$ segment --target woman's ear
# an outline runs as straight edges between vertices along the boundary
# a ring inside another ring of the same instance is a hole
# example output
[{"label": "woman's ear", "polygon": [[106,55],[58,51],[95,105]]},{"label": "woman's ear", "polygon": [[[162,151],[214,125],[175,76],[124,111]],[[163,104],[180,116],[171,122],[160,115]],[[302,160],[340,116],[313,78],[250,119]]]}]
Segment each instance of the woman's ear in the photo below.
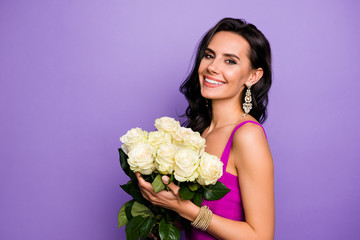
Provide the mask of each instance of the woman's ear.
[{"label": "woman's ear", "polygon": [[263,75],[263,69],[261,68],[257,68],[259,69],[255,69],[251,71],[249,79],[245,84],[247,85],[245,86],[251,86],[255,84],[260,80]]}]

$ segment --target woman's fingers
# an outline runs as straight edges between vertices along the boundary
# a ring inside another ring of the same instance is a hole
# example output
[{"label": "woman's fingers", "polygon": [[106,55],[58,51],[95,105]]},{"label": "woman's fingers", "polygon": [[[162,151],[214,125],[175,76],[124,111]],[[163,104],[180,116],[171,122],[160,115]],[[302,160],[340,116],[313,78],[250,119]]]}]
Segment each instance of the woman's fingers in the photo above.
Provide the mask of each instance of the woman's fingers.
[{"label": "woman's fingers", "polygon": [[137,178],[139,185],[139,187],[147,190],[150,191],[152,190],[153,192],[153,188],[151,184],[152,183],[150,183],[146,181],[141,177],[140,173],[136,172],[135,174]]},{"label": "woman's fingers", "polygon": [[[171,201],[175,201],[174,200],[179,198],[179,188],[176,184],[172,183],[168,184],[167,186],[169,187],[170,191],[165,191],[165,190],[158,192],[160,193],[155,193],[154,188],[153,190],[152,184],[146,181],[141,177],[140,173],[135,173],[138,180],[138,184],[142,195],[146,199],[151,202],[155,205],[165,206],[169,205]],[[169,179],[170,178],[166,175],[162,177],[162,181],[166,184],[168,183]]]},{"label": "woman's fingers", "polygon": [[[167,185],[172,192],[176,195],[177,195],[179,190],[179,186],[178,186],[172,182],[171,183]],[[165,183],[163,184],[167,184],[169,180],[169,177],[165,175],[162,177],[162,181]]]},{"label": "woman's fingers", "polygon": [[169,181],[169,177],[165,175],[165,176],[162,177],[162,181],[169,187],[170,191],[168,191],[164,190],[157,193],[153,190],[152,184],[146,181],[142,178],[140,173],[135,173],[136,176],[138,181],[138,185],[141,193],[144,198],[149,201],[153,204],[157,206],[164,207],[170,209],[172,209],[179,204],[180,197],[179,192],[179,187],[175,184],[173,183],[167,184]]},{"label": "woman's fingers", "polygon": [[153,195],[155,193],[153,189],[151,184],[146,181],[141,177],[140,173],[136,172],[135,174],[137,178],[140,191],[142,195],[146,200],[151,201],[150,195]]},{"label": "woman's fingers", "polygon": [[142,175],[138,172],[135,172],[135,174],[139,183],[143,181],[146,181],[140,176]]}]

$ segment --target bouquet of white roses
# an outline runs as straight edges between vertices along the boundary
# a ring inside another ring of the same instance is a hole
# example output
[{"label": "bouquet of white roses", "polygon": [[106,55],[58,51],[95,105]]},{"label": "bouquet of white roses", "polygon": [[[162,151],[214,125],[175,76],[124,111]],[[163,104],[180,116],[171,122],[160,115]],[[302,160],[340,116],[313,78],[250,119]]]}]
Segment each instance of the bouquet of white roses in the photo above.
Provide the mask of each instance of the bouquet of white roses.
[{"label": "bouquet of white roses", "polygon": [[200,206],[204,198],[208,200],[217,200],[221,198],[230,191],[221,183],[217,181],[223,174],[223,164],[218,157],[204,152],[205,146],[205,139],[201,137],[199,133],[193,131],[189,128],[181,127],[178,121],[168,117],[163,117],[155,120],[155,126],[158,130],[149,133],[139,128],[134,128],[130,130],[123,136],[120,139],[123,144],[119,150],[121,167],[130,178],[129,182],[121,186],[122,189],[133,197],[133,199],[125,203],[121,208],[118,215],[118,224],[119,228],[126,225],[126,235],[127,239],[146,239],[150,233],[163,239],[180,239],[181,235],[179,230],[175,223],[184,221],[186,220],[180,218],[178,214],[170,210],[155,206],[143,198],[139,189],[137,179],[134,172],[139,172],[146,181],[151,182],[156,193],[167,188],[160,178],[164,175],[168,175],[170,178],[168,184],[173,181],[180,187],[179,192],[182,199],[190,200],[195,204]]}]

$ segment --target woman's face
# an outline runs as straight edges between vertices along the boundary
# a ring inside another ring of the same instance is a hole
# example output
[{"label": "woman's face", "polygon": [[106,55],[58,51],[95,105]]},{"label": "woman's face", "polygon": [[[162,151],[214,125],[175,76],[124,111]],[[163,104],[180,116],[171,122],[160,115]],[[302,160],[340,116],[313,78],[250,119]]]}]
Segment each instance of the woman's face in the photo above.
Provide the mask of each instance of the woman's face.
[{"label": "woman's face", "polygon": [[201,89],[201,93],[204,98],[211,99],[224,99],[235,98],[239,100],[242,91],[245,86],[245,82],[249,81],[251,70],[251,65],[248,56],[250,49],[248,42],[241,36],[232,32],[220,31],[214,35],[209,44],[201,61],[198,71]]}]

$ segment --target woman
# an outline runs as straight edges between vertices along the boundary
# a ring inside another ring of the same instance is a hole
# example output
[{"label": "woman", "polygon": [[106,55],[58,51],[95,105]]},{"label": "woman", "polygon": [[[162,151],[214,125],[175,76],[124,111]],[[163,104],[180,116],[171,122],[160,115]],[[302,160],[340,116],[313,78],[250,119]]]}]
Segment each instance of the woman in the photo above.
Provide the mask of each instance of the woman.
[{"label": "woman", "polygon": [[[180,88],[181,92],[185,95],[189,103],[186,113],[188,119],[186,125],[195,131],[199,131],[206,140],[206,152],[218,156],[224,164],[223,176],[219,180],[232,190],[223,199],[216,201],[204,201],[201,209],[189,200],[181,200],[177,187],[174,183],[169,184],[170,191],[162,191],[156,194],[152,188],[151,184],[144,181],[137,172],[140,188],[144,197],[155,204],[175,211],[185,218],[192,222],[192,225],[203,230],[193,228],[188,235],[188,239],[274,239],[274,214],[273,163],[265,132],[260,124],[265,121],[269,90],[271,85],[271,52],[269,43],[261,32],[253,25],[238,19],[224,18],[206,33],[199,45],[193,70]],[[164,176],[163,180],[166,184],[169,178]]]}]

